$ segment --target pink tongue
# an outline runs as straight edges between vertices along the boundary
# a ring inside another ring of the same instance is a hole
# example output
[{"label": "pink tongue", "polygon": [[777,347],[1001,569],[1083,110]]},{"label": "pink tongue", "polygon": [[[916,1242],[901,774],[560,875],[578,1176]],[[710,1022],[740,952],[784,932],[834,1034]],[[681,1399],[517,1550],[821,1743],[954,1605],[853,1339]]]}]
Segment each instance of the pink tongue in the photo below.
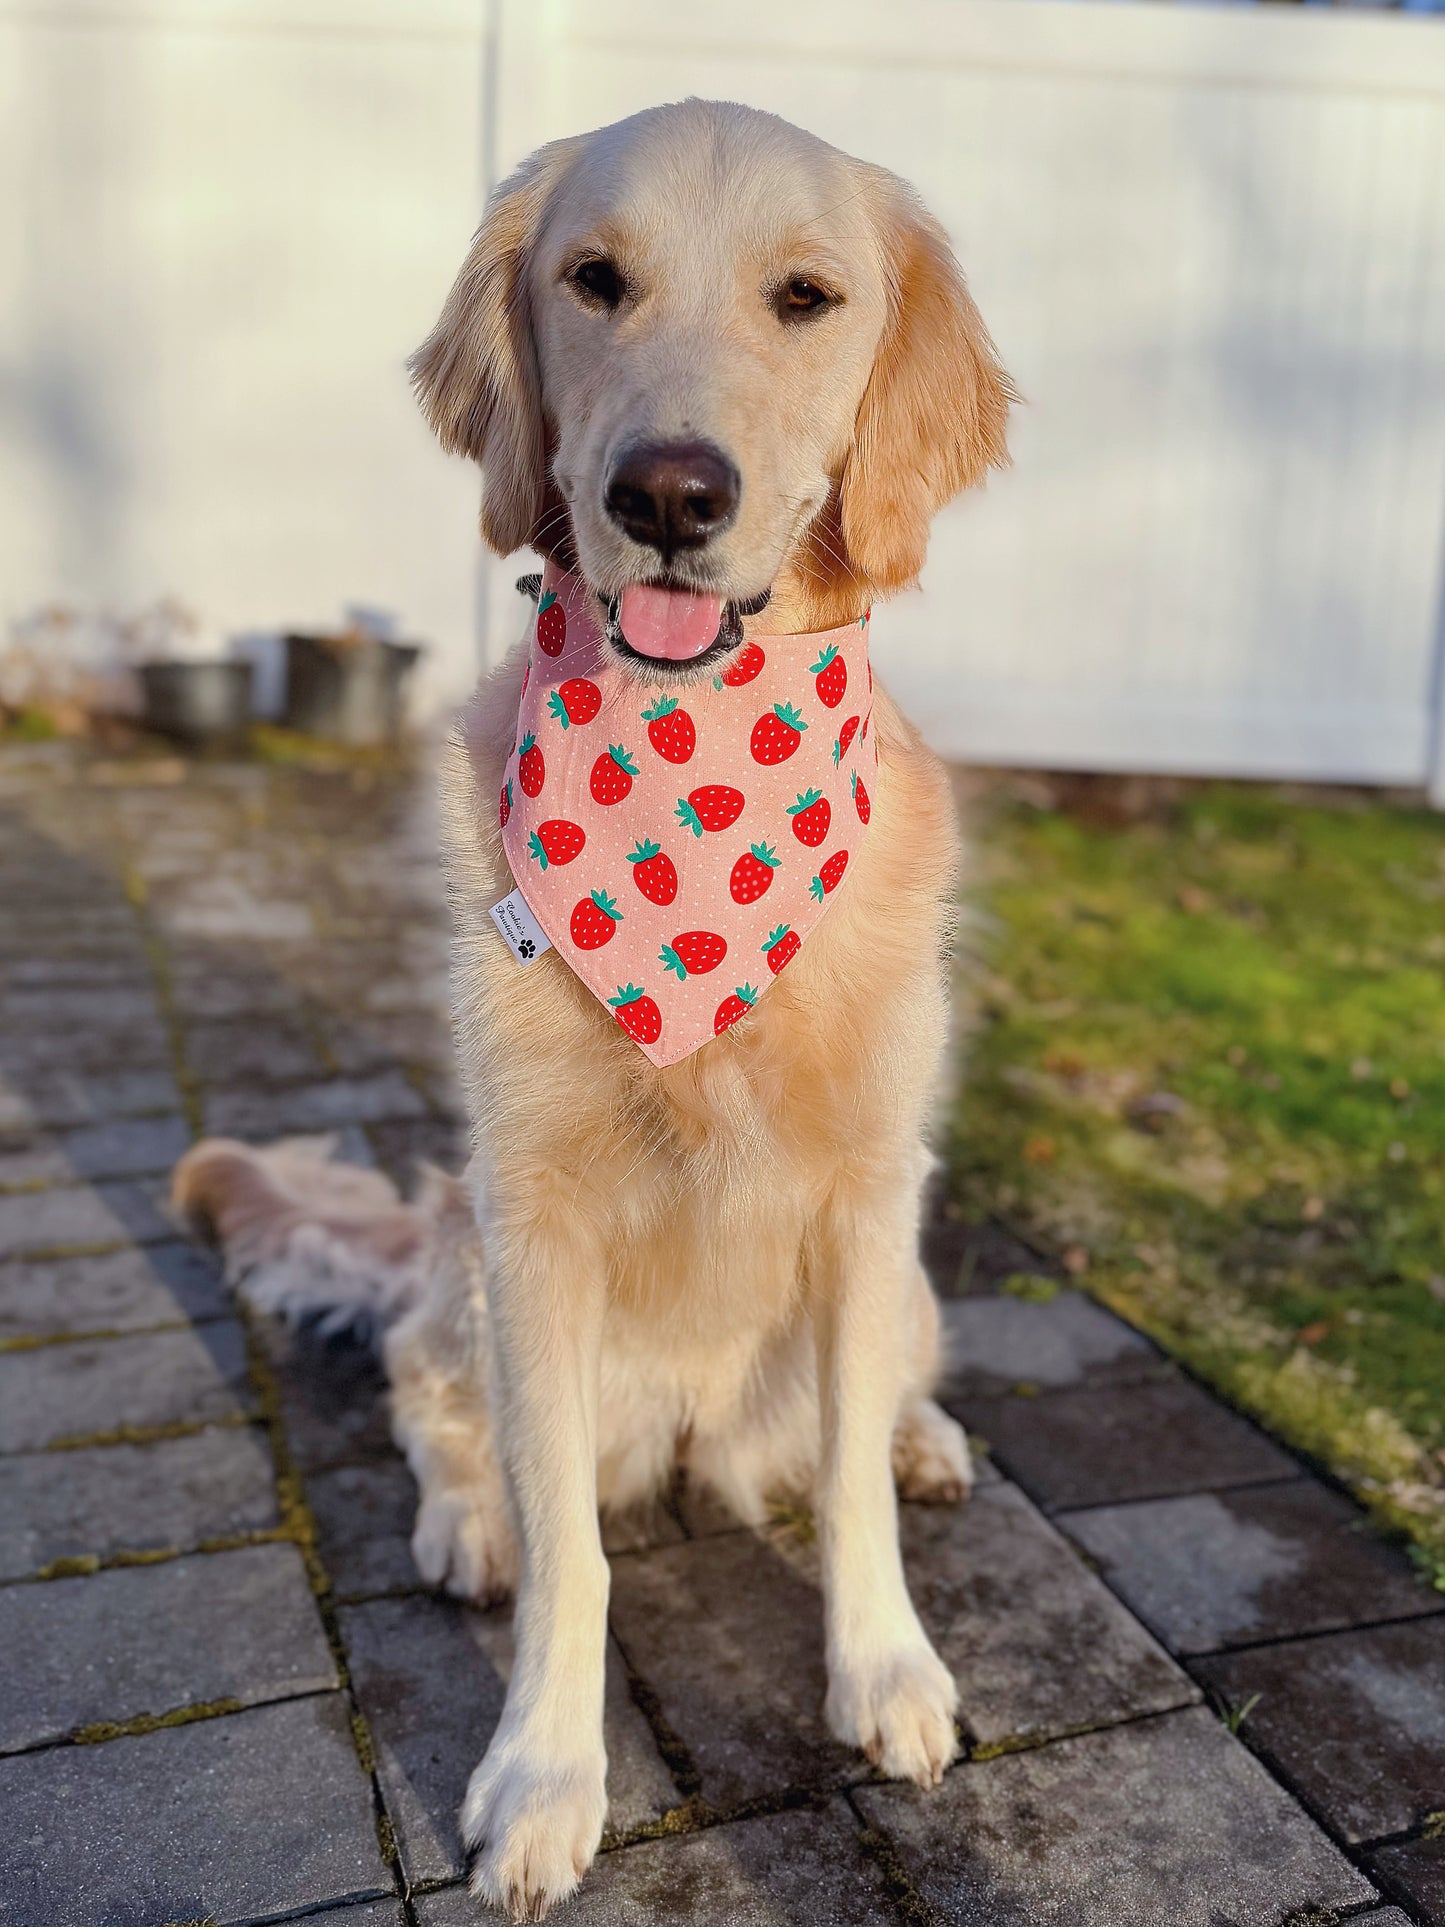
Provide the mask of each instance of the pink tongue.
[{"label": "pink tongue", "polygon": [[621,598],[620,623],[625,640],[637,651],[649,657],[673,661],[686,661],[699,655],[716,640],[722,617],[722,600],[718,597],[636,584],[625,589]]}]

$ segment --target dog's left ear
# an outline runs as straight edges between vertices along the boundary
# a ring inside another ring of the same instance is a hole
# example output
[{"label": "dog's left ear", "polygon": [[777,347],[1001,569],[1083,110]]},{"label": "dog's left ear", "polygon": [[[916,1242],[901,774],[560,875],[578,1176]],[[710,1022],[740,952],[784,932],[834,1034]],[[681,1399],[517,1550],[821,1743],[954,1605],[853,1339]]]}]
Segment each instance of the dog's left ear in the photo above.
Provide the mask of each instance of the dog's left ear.
[{"label": "dog's left ear", "polygon": [[529,544],[546,517],[546,436],[527,285],[527,262],[553,188],[574,145],[560,141],[539,151],[497,189],[434,329],[409,362],[413,383],[429,422],[445,449],[476,459],[484,472],[480,530],[491,548],[504,555]]},{"label": "dog's left ear", "polygon": [[960,271],[943,228],[896,182],[884,220],[884,246],[889,278],[889,312],[840,484],[839,528],[854,574],[880,595],[913,584],[923,567],[931,519],[955,494],[982,481],[989,469],[1007,466],[1006,430],[1009,407],[1018,398]]}]

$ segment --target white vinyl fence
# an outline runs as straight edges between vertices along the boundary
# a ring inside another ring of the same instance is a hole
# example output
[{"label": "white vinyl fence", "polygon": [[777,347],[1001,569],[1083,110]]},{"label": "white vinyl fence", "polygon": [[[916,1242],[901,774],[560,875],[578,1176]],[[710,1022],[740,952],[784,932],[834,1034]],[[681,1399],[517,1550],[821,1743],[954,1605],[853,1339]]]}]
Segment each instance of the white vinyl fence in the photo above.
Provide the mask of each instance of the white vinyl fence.
[{"label": "white vinyl fence", "polygon": [[17,415],[0,440],[0,592],[7,612],[55,595],[180,594],[230,630],[320,619],[348,600],[394,605],[441,646],[432,692],[448,695],[517,633],[516,566],[474,568],[472,480],[429,451],[400,379],[400,360],[430,323],[474,225],[480,191],[541,140],[693,92],[768,107],[910,177],[949,226],[987,319],[1028,400],[1014,429],[1015,469],[940,519],[923,591],[880,612],[875,648],[892,686],[948,754],[988,762],[1445,784],[1440,661],[1445,648],[1445,20],[1331,10],[1111,4],[1104,0],[722,0],[710,9],[646,0],[121,0],[33,8],[0,0],[0,88],[0,178],[25,175],[19,243],[0,270],[0,406]]}]

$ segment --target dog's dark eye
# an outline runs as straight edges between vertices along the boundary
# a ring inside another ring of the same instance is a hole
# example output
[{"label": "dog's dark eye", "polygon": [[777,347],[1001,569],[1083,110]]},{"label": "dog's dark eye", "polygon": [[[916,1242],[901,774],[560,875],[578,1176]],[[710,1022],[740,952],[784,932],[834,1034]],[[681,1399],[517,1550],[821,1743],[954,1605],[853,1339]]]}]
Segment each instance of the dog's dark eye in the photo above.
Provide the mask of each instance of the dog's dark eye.
[{"label": "dog's dark eye", "polygon": [[776,297],[776,308],[781,320],[791,321],[815,312],[830,304],[834,298],[824,289],[808,278],[799,276],[792,278],[781,286]]},{"label": "dog's dark eye", "polygon": [[580,263],[572,270],[571,279],[579,290],[593,301],[609,309],[615,309],[623,299],[624,283],[614,264],[604,258],[590,258]]}]

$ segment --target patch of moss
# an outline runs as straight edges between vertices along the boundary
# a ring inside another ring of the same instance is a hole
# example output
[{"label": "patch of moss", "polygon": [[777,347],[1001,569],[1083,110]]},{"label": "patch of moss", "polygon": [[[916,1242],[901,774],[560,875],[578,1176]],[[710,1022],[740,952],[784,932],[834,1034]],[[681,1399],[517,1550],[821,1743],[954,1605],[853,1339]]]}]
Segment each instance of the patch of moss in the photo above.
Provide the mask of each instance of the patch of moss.
[{"label": "patch of moss", "polygon": [[412,756],[405,745],[350,746],[270,724],[253,724],[247,744],[254,759],[271,766],[321,774],[346,773],[368,773],[372,775],[401,775],[412,767]]},{"label": "patch of moss", "polygon": [[43,708],[28,706],[21,706],[13,709],[0,709],[0,743],[36,743],[54,740],[60,733],[52,716]]},{"label": "patch of moss", "polygon": [[1000,1217],[1236,1403],[1351,1485],[1384,1527],[1412,1538],[1432,1572],[1445,1573],[1445,887],[1445,817],[1378,799],[1297,800],[1276,789],[1209,785],[1144,820],[1110,826],[1001,792],[987,805],[979,843],[988,920],[978,1026],[952,1127],[950,1163],[954,1198],[966,1218]]},{"label": "patch of moss", "polygon": [[75,1730],[70,1736],[73,1743],[79,1745],[103,1744],[118,1738],[138,1736],[169,1728],[227,1715],[246,1710],[245,1702],[231,1697],[210,1702],[197,1702],[157,1715],[143,1713],[119,1722],[98,1722]]},{"label": "patch of moss", "polygon": [[1004,1294],[1026,1302],[1047,1303],[1055,1300],[1060,1289],[1058,1281],[1045,1275],[1033,1273],[1014,1273],[1005,1278],[998,1288]]},{"label": "patch of moss", "polygon": [[66,1435],[51,1441],[44,1449],[57,1452],[121,1444],[144,1445],[172,1439],[192,1437],[213,1429],[232,1429],[246,1426],[250,1421],[244,1413],[233,1413],[202,1421],[177,1421],[149,1426],[126,1425],[87,1434]]}]

